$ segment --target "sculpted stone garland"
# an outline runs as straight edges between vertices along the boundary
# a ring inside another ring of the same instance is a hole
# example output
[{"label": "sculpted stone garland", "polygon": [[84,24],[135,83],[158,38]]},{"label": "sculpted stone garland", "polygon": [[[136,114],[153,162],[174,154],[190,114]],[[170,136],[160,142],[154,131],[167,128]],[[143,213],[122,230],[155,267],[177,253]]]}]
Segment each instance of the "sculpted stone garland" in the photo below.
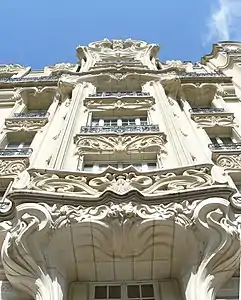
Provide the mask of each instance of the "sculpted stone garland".
[{"label": "sculpted stone garland", "polygon": [[1,159],[0,162],[0,176],[9,176],[16,175],[23,171],[25,169],[26,169],[29,163],[28,159],[9,159],[5,158],[7,159]]},{"label": "sculpted stone garland", "polygon": [[198,124],[198,127],[206,127],[223,126],[223,127],[230,126],[235,126],[234,121],[234,116],[232,115],[215,115],[209,114],[211,115],[203,115],[193,116],[193,120]]}]

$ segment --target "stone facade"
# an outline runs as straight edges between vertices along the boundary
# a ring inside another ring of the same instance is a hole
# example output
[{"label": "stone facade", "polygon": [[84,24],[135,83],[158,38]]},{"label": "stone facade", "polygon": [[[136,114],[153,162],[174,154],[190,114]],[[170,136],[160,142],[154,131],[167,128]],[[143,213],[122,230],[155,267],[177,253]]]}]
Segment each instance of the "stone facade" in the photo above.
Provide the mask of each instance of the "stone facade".
[{"label": "stone facade", "polygon": [[78,63],[59,63],[37,72],[19,65],[0,65],[0,185],[1,199],[0,210],[1,232],[0,299],[73,300],[77,299],[92,300],[190,300],[239,299],[241,182],[241,43],[222,43],[214,45],[212,53],[203,57],[200,62],[162,61],[157,58],[159,46],[135,40],[104,40],[76,48]]}]

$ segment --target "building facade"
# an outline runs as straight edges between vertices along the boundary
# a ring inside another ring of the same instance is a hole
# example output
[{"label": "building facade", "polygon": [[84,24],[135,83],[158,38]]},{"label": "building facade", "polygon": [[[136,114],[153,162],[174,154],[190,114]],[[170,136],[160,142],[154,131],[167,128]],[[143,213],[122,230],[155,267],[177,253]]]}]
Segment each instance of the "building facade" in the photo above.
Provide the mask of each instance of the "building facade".
[{"label": "building facade", "polygon": [[0,65],[0,187],[1,252],[0,281],[1,299],[6,300],[119,300],[188,300],[239,299],[241,182],[241,43],[225,42],[215,44],[211,54],[203,57],[200,62],[162,61],[158,59],[159,46],[135,40],[111,40],[105,39],[76,49],[78,60],[76,64],[60,63],[37,72],[20,65]]}]

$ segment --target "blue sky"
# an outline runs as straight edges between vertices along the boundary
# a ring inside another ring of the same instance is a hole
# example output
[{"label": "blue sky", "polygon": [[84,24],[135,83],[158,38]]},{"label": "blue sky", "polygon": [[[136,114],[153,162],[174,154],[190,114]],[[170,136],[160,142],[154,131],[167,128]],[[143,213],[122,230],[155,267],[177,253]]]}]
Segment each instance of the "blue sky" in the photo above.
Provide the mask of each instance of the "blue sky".
[{"label": "blue sky", "polygon": [[159,54],[160,60],[166,60],[175,59],[197,61],[205,54],[211,53],[211,45],[219,40],[236,40],[241,39],[241,20],[241,0],[154,0],[150,1],[138,0],[86,0],[69,0],[65,1],[59,0],[23,0],[19,1],[3,0],[0,3],[1,18],[0,19],[1,33],[0,64],[17,63],[37,69],[60,62],[76,62],[75,49],[77,45],[87,45],[89,42],[106,38],[127,38],[140,39],[152,43],[157,43],[162,47]]}]

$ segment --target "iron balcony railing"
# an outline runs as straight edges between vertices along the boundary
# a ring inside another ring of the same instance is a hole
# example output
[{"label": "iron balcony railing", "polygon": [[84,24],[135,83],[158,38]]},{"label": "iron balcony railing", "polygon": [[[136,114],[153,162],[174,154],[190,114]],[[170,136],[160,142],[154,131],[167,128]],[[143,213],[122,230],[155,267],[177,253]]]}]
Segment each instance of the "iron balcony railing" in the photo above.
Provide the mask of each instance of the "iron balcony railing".
[{"label": "iron balcony railing", "polygon": [[35,112],[25,113],[15,113],[13,114],[13,118],[47,118],[49,116],[49,112],[43,111],[39,112]]},{"label": "iron balcony railing", "polygon": [[192,72],[189,72],[179,75],[179,78],[193,78],[208,77],[226,77],[226,75],[223,75],[225,74],[214,72],[216,73],[200,73]]},{"label": "iron balcony railing", "polygon": [[225,112],[224,108],[192,108],[194,109],[190,109],[189,112],[192,114],[208,114],[223,113]]},{"label": "iron balcony railing", "polygon": [[25,77],[15,78],[9,77],[11,78],[5,77],[0,78],[0,83],[9,83],[20,82],[18,83],[25,82],[58,82],[59,78],[58,76],[44,76],[40,77]]},{"label": "iron balcony railing", "polygon": [[117,97],[115,98],[124,97],[129,97],[144,96],[149,97],[151,93],[139,91],[135,91],[133,92],[99,92],[92,94],[91,94],[88,96],[93,98],[102,97]]},{"label": "iron balcony railing", "polygon": [[223,143],[217,144],[219,143],[211,143],[213,144],[209,144],[209,146],[210,150],[214,152],[217,151],[217,152],[220,151],[241,151],[241,143],[228,143],[230,144]]},{"label": "iron balcony railing", "polygon": [[32,148],[7,148],[3,149],[0,149],[0,156],[10,156],[14,157],[25,156],[29,156],[31,155],[33,151]]},{"label": "iron balcony railing", "polygon": [[142,132],[158,132],[159,130],[159,126],[157,125],[131,125],[127,126],[82,126],[80,132],[81,133],[115,133]]}]

